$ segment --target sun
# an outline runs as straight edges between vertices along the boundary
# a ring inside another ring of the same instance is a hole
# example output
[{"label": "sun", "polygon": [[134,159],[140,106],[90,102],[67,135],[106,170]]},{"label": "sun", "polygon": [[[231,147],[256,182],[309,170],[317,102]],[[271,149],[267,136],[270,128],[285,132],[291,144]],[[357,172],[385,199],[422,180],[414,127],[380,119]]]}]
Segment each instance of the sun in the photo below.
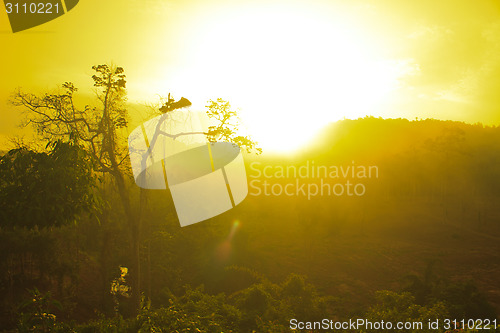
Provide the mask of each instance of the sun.
[{"label": "sun", "polygon": [[376,56],[370,43],[358,31],[342,20],[310,7],[281,7],[237,7],[201,20],[197,25],[193,47],[188,53],[185,69],[189,72],[189,88],[228,99],[233,105],[240,108],[240,115],[249,132],[265,150],[285,152],[294,150],[309,142],[324,125],[337,119],[362,117],[373,112],[373,108],[398,84],[399,69],[395,64]]}]

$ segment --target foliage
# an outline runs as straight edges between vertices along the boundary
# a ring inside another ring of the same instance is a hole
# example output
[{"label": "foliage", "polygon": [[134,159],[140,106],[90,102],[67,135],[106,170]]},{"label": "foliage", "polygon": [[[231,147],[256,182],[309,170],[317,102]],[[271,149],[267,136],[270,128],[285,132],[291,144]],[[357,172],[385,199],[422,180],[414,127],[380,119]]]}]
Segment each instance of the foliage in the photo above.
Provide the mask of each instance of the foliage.
[{"label": "foliage", "polygon": [[216,125],[210,126],[206,136],[210,142],[215,142],[220,141],[231,142],[239,146],[240,148],[245,149],[249,152],[255,150],[257,154],[262,153],[262,149],[258,147],[256,142],[255,142],[248,136],[237,135],[239,125],[236,111],[232,110],[230,103],[220,98],[216,100],[209,100],[206,106],[207,110],[206,112],[209,118],[216,120]]},{"label": "foliage", "polygon": [[[234,296],[229,298],[225,294],[211,295],[204,292],[202,287],[191,289],[188,285],[184,296],[171,299],[168,306],[153,309],[149,300],[142,297],[141,306],[137,316],[125,320],[120,316],[108,319],[104,318],[81,325],[66,323],[51,324],[54,329],[81,332],[214,332],[251,332],[256,330],[260,332],[286,332],[289,316],[301,316],[301,314],[295,313],[292,308],[298,308],[293,297],[304,297],[309,298],[313,307],[317,304],[323,302],[323,298],[315,294],[313,287],[305,282],[303,277],[292,275],[281,285],[276,285],[269,283],[253,285]],[[308,320],[313,318],[307,309],[299,311],[305,315],[304,320]]]},{"label": "foliage", "polygon": [[416,303],[422,305],[430,305],[436,302],[444,302],[449,312],[451,318],[494,318],[496,314],[494,309],[477,287],[471,280],[467,281],[452,282],[436,273],[435,270],[436,261],[430,261],[427,265],[424,276],[420,277],[417,275],[409,275],[404,278],[408,281],[403,290],[410,292],[416,299]]},{"label": "foliage", "polygon": [[437,299],[444,301],[448,308],[452,318],[495,318],[496,314],[495,310],[484,295],[473,282],[469,280],[470,281],[462,281],[450,284],[438,291],[437,292]]},{"label": "foliage", "polygon": [[78,145],[58,140],[48,145],[50,149],[49,153],[41,152],[36,152],[25,147],[16,149],[10,151],[0,159],[0,227],[42,227],[60,226],[76,220],[84,212],[94,213],[99,207],[99,201],[95,191],[95,182],[90,161],[85,151]]},{"label": "foliage", "polygon": [[[398,293],[384,290],[376,293],[377,304],[371,307],[367,314],[367,320],[374,322],[378,322],[382,321],[395,323],[400,322],[419,322],[426,323],[430,320],[449,318],[445,305],[442,303],[436,303],[429,307],[425,307],[415,304],[415,298],[408,293]],[[400,330],[394,329],[394,332],[422,332],[422,329],[408,330],[402,329]],[[423,331],[425,332],[425,326]]]},{"label": "foliage", "polygon": [[[329,311],[329,298],[320,295],[311,284],[307,283],[303,276],[293,274],[280,284],[274,284],[268,281],[254,284],[228,297],[224,294],[210,295],[201,287],[194,289],[187,286],[184,296],[171,298],[168,305],[154,309],[149,301],[143,295],[140,308],[136,317],[125,319],[118,315],[114,318],[101,318],[85,324],[65,323],[56,323],[55,318],[48,309],[54,303],[49,295],[41,295],[36,291],[32,300],[25,303],[22,308],[31,310],[21,315],[19,328],[30,327],[34,331],[46,332],[48,328],[55,331],[88,332],[235,332],[289,332],[288,322],[292,318],[307,322],[320,321],[324,318],[336,318],[334,313]],[[430,320],[450,318],[445,303],[438,302],[426,307],[415,303],[415,298],[408,293],[398,293],[384,290],[376,292],[376,302],[362,317],[372,322],[419,322],[426,323]],[[397,332],[431,332],[425,326],[423,330],[393,330]]]},{"label": "foliage", "polygon": [[38,289],[34,288],[33,290],[28,290],[30,298],[19,306],[20,316],[18,327],[19,332],[51,332],[56,325],[56,317],[52,312],[54,308],[61,310],[62,306],[59,302],[53,299],[50,292],[44,294],[40,293]]},{"label": "foliage", "polygon": [[129,297],[129,295],[130,287],[126,285],[126,280],[125,278],[128,273],[128,269],[125,267],[119,266],[120,272],[120,276],[114,279],[111,284],[110,293],[115,296],[121,295],[119,296]]},{"label": "foliage", "polygon": [[115,305],[114,310],[117,317],[119,314],[119,300],[122,296],[127,298],[130,297],[131,288],[127,285],[126,281],[126,277],[128,273],[128,268],[126,267],[120,266],[120,276],[116,278],[111,282],[110,293],[112,294],[114,303]]}]

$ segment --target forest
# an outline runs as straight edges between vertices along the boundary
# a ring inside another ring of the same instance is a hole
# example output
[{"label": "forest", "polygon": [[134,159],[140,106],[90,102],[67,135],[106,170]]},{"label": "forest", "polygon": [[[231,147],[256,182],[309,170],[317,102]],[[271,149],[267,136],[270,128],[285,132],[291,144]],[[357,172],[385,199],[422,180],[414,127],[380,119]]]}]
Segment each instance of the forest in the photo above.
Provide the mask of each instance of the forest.
[{"label": "forest", "polygon": [[[242,146],[249,183],[259,187],[267,180],[274,188],[330,182],[335,192],[335,183],[363,184],[361,195],[333,194],[258,194],[250,187],[248,197],[233,209],[208,220],[181,228],[169,190],[144,190],[135,185],[129,164],[126,135],[131,128],[125,96],[126,78],[122,67],[94,66],[93,82],[98,92],[95,106],[75,106],[76,87],[67,81],[60,91],[39,95],[19,90],[13,94],[12,103],[26,114],[26,124],[35,127],[36,143],[20,143],[3,153],[0,162],[0,295],[0,329],[6,332],[291,332],[291,319],[303,322],[366,320],[392,322],[423,322],[423,329],[405,328],[388,330],[395,332],[482,332],[479,321],[491,332],[500,331],[497,324],[500,302],[500,127],[432,119],[386,119],[370,117],[343,120],[327,125],[308,146],[290,155],[260,153],[251,138],[233,135],[227,128],[212,128],[212,140],[220,140],[219,131]],[[363,178],[353,172],[326,173],[321,177],[299,177],[291,171],[276,178],[276,170],[314,164],[318,168],[365,166],[374,173]],[[330,328],[330,332],[373,332],[381,330]],[[424,326],[439,319],[438,330]],[[445,327],[446,320],[457,320],[453,327]],[[312,332],[317,330],[306,327],[294,331]]]}]

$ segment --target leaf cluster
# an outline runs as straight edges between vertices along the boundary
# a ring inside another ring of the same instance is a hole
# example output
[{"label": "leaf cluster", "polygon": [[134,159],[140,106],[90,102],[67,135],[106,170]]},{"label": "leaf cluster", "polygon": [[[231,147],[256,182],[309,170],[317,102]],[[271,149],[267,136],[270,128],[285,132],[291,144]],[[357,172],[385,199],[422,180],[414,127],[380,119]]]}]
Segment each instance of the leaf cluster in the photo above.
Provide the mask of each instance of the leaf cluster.
[{"label": "leaf cluster", "polygon": [[0,225],[4,227],[26,227],[31,228],[35,226],[42,227],[61,226],[77,219],[84,212],[90,213],[99,209],[100,201],[95,190],[95,181],[90,160],[85,150],[77,145],[60,141],[55,141],[49,145],[50,152],[38,152],[25,148],[14,149],[10,151],[0,159]]},{"label": "leaf cluster", "polygon": [[211,142],[224,141],[233,143],[244,149],[248,152],[254,151],[258,154],[262,153],[262,149],[258,147],[258,143],[254,141],[248,136],[238,135],[239,123],[237,112],[232,109],[230,103],[218,97],[216,100],[209,100],[206,106],[207,110],[206,112],[209,118],[216,120],[216,125],[210,126],[206,135],[210,143]]}]

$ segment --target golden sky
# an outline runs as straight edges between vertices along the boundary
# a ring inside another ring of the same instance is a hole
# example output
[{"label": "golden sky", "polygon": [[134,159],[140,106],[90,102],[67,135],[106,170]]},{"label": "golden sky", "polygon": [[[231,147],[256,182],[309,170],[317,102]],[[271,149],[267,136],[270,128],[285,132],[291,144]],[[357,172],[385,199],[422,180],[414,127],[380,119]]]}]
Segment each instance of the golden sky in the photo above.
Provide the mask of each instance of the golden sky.
[{"label": "golden sky", "polygon": [[91,91],[91,65],[111,62],[125,68],[128,80],[129,101],[133,103],[150,102],[171,91],[177,99],[183,96],[193,101],[193,107],[202,110],[206,100],[222,97],[238,107],[248,129],[265,148],[296,147],[327,122],[345,118],[354,118],[370,115],[388,117],[449,119],[500,125],[500,1],[421,0],[417,1],[383,0],[317,1],[244,1],[86,0],[82,0],[72,11],[43,25],[14,34],[10,30],[6,12],[0,14],[1,75],[0,88],[0,140],[15,133],[19,118],[6,101],[9,94],[17,87],[41,91],[49,90],[66,81],[74,81],[82,93]]}]

